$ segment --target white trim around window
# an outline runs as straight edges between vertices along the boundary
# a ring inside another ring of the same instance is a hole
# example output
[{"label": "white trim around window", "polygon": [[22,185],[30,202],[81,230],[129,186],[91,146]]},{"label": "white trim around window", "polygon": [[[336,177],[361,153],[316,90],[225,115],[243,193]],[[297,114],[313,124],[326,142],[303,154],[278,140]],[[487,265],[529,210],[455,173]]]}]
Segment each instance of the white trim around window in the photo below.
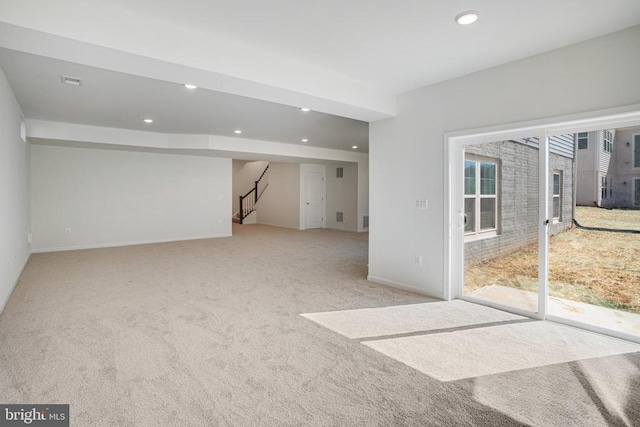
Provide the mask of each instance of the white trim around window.
[{"label": "white trim around window", "polygon": [[576,134],[577,136],[577,141],[578,149],[588,149],[589,145],[588,143],[589,137],[589,133],[587,132],[581,132]]},{"label": "white trim around window", "polygon": [[500,161],[497,159],[468,154],[465,156],[464,179],[464,227],[465,241],[493,237],[498,234],[499,222],[499,181]]},{"label": "white trim around window", "polygon": [[603,151],[610,154],[613,152],[613,132],[612,132],[608,130],[604,130],[603,133]]},{"label": "white trim around window", "polygon": [[634,169],[640,169],[640,134],[635,134],[633,135],[632,144],[632,148],[633,152],[632,156],[633,166]]},{"label": "white trim around window", "polygon": [[553,172],[552,183],[552,217],[554,223],[558,223],[562,221],[562,206],[563,180],[562,171],[557,170]]}]

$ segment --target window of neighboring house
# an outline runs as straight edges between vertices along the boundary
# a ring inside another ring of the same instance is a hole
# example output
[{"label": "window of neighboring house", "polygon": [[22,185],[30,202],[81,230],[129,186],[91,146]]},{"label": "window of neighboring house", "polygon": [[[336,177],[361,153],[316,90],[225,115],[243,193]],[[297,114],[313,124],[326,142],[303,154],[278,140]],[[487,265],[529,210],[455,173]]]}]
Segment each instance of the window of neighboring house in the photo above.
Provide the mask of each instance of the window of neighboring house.
[{"label": "window of neighboring house", "polygon": [[577,134],[578,148],[579,149],[588,149],[588,132],[582,132]]},{"label": "window of neighboring house", "polygon": [[640,206],[640,178],[635,178],[634,181],[634,205],[639,206]]},{"label": "window of neighboring house", "polygon": [[602,199],[612,198],[612,191],[611,180],[609,180],[607,176],[603,176],[602,178],[601,176],[601,195]]},{"label": "window of neighboring house", "polygon": [[633,158],[634,164],[634,168],[640,168],[640,134],[636,135],[634,135],[634,156],[633,154],[634,160]]},{"label": "window of neighboring house", "polygon": [[553,200],[552,204],[553,214],[553,218],[554,222],[558,222],[562,221],[562,171],[558,171],[553,173]]},{"label": "window of neighboring house", "polygon": [[613,133],[610,131],[605,130],[603,133],[603,150],[608,153],[612,153],[613,149]]},{"label": "window of neighboring house", "polygon": [[496,236],[498,226],[498,159],[467,157],[465,160],[464,183],[465,236],[475,238]]}]

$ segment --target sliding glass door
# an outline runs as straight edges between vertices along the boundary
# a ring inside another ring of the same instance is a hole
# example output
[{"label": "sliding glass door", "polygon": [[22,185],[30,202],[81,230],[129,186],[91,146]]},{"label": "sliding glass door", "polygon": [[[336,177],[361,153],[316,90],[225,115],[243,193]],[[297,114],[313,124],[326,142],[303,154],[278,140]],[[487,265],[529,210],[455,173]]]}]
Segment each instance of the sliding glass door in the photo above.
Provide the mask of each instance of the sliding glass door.
[{"label": "sliding glass door", "polygon": [[600,129],[566,135],[551,135],[550,141],[576,138],[576,148],[565,156],[556,156],[550,152],[549,174],[551,181],[549,216],[551,220],[549,249],[548,316],[569,323],[584,324],[625,334],[640,336],[640,209],[640,202],[636,203],[632,179],[640,175],[640,168],[634,168],[635,148],[640,155],[640,140],[637,147],[633,146],[634,137],[640,136],[640,126],[633,127]]},{"label": "sliding glass door", "polygon": [[535,318],[552,320],[640,342],[640,187],[640,111],[625,115],[527,128],[449,137],[449,230],[449,298],[461,298]]}]

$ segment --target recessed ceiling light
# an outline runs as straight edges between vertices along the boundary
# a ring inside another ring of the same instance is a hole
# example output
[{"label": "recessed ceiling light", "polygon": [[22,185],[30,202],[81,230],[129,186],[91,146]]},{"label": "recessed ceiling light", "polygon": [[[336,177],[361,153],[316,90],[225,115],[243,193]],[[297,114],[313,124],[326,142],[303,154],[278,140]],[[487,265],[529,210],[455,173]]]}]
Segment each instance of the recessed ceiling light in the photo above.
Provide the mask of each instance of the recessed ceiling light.
[{"label": "recessed ceiling light", "polygon": [[61,78],[62,83],[75,86],[81,86],[83,81],[79,78],[72,77],[63,75]]},{"label": "recessed ceiling light", "polygon": [[350,148],[355,149],[359,148],[358,147],[357,145],[354,145]]},{"label": "recessed ceiling light", "polygon": [[234,130],[234,133],[237,134],[241,134],[242,132],[242,130],[238,129]]},{"label": "recessed ceiling light", "polygon": [[303,138],[302,140],[301,138],[301,142],[305,143],[309,141],[307,138]]},{"label": "recessed ceiling light", "polygon": [[184,84],[184,87],[188,89],[197,89],[197,86],[192,84]]},{"label": "recessed ceiling light", "polygon": [[145,118],[143,121],[146,123],[151,124],[149,123],[153,123],[153,119],[149,118]]},{"label": "recessed ceiling light", "polygon": [[303,107],[299,109],[304,112],[309,112],[310,110],[309,108]]},{"label": "recessed ceiling light", "polygon": [[479,17],[478,12],[476,11],[464,11],[456,16],[454,20],[456,22],[461,25],[466,25],[471,24],[477,21]]}]

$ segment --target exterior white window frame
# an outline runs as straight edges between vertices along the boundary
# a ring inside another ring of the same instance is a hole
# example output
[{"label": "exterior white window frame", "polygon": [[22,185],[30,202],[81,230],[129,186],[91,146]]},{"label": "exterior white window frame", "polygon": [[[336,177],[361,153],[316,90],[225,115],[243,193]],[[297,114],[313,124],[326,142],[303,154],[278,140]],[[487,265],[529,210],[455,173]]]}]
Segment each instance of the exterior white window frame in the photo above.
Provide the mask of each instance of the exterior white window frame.
[{"label": "exterior white window frame", "polygon": [[[559,170],[554,170],[553,173],[552,185],[554,188],[552,188],[552,205],[551,203],[553,222],[558,223],[562,221],[563,214],[562,210],[563,204],[563,171]],[[559,208],[558,211],[558,216],[555,216],[555,213],[553,209],[556,199],[558,199],[558,204]],[[555,176],[559,176],[558,194],[555,194]]]},{"label": "exterior white window frame", "polygon": [[[612,154],[613,152],[613,141],[614,137],[612,132],[608,130],[604,130],[603,133],[603,151],[607,153]],[[609,136],[609,138],[606,137]]]},{"label": "exterior white window frame", "polygon": [[[465,162],[468,160],[476,162],[475,181],[476,194],[472,196],[464,193],[464,199],[473,198],[476,200],[474,218],[475,219],[474,232],[464,232],[465,241],[471,241],[489,238],[497,236],[500,225],[500,159],[472,154],[465,154]],[[481,163],[490,164],[495,165],[496,173],[495,194],[485,195],[481,194]],[[495,210],[494,221],[495,227],[487,229],[481,229],[481,203],[482,199],[495,199]]]},{"label": "exterior white window frame", "polygon": [[[632,162],[633,167],[631,167],[635,170],[640,170],[640,154],[637,159],[636,156],[636,144],[640,144],[640,134],[633,134],[632,137],[632,158],[633,164]],[[638,150],[638,153],[640,153],[640,150]]]},{"label": "exterior white window frame", "polygon": [[[571,116],[486,128],[456,132],[444,133],[445,153],[445,196],[444,211],[448,226],[444,228],[445,248],[445,274],[443,286],[444,300],[461,299],[540,320],[548,320],[639,343],[640,337],[623,332],[548,314],[548,274],[549,210],[550,196],[549,179],[550,173],[548,136],[553,135],[640,126],[640,104],[632,106],[581,114],[580,116]],[[462,194],[464,194],[464,147],[467,145],[526,138],[533,136],[539,137],[539,228],[538,239],[539,247],[538,311],[535,313],[505,304],[496,303],[464,294],[464,206]]]},{"label": "exterior white window frame", "polygon": [[[578,132],[580,133],[576,133],[577,142],[577,146],[580,150],[589,148],[589,133],[587,132]],[[582,140],[586,141],[586,147],[582,148],[580,148],[580,141]],[[581,138],[580,134],[586,134],[586,136],[582,137]]]}]

